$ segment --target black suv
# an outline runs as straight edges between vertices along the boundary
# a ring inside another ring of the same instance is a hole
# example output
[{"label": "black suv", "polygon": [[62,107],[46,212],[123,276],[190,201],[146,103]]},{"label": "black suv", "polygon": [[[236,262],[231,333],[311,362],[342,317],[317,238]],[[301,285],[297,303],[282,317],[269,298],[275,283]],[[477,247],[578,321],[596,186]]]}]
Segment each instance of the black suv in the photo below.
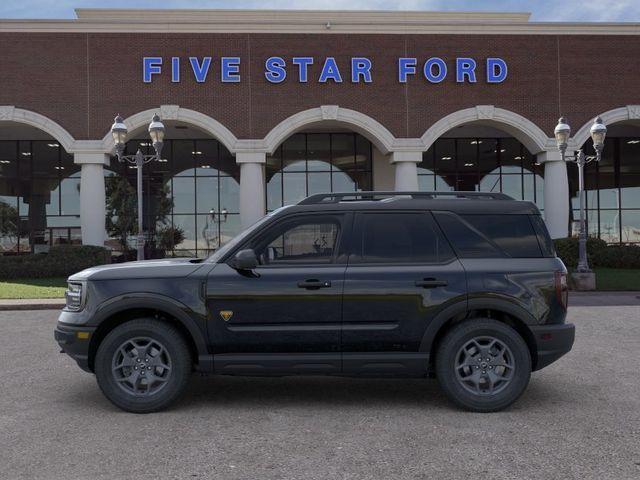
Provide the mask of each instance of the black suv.
[{"label": "black suv", "polygon": [[67,302],[54,333],[58,343],[84,370],[95,373],[102,392],[118,407],[133,412],[154,412],[171,404],[184,390],[192,371],[232,375],[311,375],[436,377],[449,398],[463,408],[482,412],[501,410],[515,401],[527,387],[531,372],[547,366],[572,349],[575,326],[565,323],[567,304],[566,268],[556,254],[538,209],[531,202],[515,201],[506,195],[462,192],[435,193],[359,192],[344,194],[320,194],[272,212],[205,259],[175,259],[127,263],[87,269],[68,278]]}]

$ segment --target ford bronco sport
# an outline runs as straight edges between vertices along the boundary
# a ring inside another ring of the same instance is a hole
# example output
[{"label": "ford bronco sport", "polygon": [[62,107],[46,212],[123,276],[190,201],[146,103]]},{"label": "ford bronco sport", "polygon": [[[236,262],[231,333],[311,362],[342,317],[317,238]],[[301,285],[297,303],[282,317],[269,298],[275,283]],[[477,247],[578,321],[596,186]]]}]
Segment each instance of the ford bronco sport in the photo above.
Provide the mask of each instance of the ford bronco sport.
[{"label": "ford bronco sport", "polygon": [[504,194],[461,192],[354,192],[312,195],[296,205],[275,210],[205,259],[172,259],[136,262],[90,268],[68,278],[67,302],[59,317],[54,339],[85,370],[96,374],[98,385],[109,400],[124,410],[142,413],[164,409],[184,391],[192,371],[226,375],[312,375],[436,377],[447,396],[461,408],[484,412],[502,410],[522,395],[533,372],[550,364],[572,349],[575,326],[565,323],[567,307],[566,268],[557,256],[538,209],[531,202],[515,201]]}]

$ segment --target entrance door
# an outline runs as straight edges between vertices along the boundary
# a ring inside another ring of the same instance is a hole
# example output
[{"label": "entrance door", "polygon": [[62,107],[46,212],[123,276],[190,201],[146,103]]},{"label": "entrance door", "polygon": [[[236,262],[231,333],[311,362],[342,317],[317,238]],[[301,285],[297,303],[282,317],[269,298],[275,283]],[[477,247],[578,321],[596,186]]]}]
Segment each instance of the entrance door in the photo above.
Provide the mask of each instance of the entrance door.
[{"label": "entrance door", "polygon": [[290,371],[339,373],[341,367],[339,350],[340,340],[342,296],[347,257],[339,254],[349,215],[320,213],[288,216],[241,248],[251,248],[256,252],[260,265],[252,272],[240,272],[225,264],[215,266],[208,279],[207,290],[207,305],[210,315],[209,338],[214,350],[216,369],[222,372],[239,370],[244,373],[250,371],[270,373],[281,369]]},{"label": "entrance door", "polygon": [[387,371],[391,374],[426,372],[427,353],[419,352],[419,346],[428,324],[441,310],[455,301],[466,301],[466,282],[464,270],[430,213],[420,211],[396,212],[364,212],[356,214],[351,253],[345,279],[343,306],[343,370],[348,373],[366,374],[368,370]]}]

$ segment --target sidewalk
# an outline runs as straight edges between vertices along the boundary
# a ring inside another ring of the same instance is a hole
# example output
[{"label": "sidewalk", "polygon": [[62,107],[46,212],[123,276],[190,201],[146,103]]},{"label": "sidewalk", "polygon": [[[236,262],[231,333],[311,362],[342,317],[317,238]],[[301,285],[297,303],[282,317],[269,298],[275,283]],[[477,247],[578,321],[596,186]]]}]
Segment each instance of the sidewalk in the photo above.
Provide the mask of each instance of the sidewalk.
[{"label": "sidewalk", "polygon": [[[575,292],[571,291],[569,299],[569,307],[576,306],[640,306],[640,291],[636,292]],[[57,310],[61,309],[65,303],[65,299],[0,299],[0,311],[33,310],[46,310],[50,309]]]}]

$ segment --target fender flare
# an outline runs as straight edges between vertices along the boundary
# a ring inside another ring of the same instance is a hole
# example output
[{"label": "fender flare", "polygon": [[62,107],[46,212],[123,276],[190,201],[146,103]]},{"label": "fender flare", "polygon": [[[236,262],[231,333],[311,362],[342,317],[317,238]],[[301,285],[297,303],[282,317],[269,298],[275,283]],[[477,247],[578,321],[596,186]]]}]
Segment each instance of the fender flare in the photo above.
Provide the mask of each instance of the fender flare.
[{"label": "fender flare", "polygon": [[124,295],[113,297],[101,304],[97,309],[93,317],[92,322],[99,328],[100,324],[107,318],[124,311],[134,309],[141,308],[158,310],[167,313],[176,319],[189,333],[196,347],[198,356],[201,357],[208,354],[208,350],[206,338],[206,316],[198,315],[202,320],[201,326],[189,312],[192,312],[187,306],[169,297],[163,295],[150,293],[128,293]]},{"label": "fender flare", "polygon": [[420,344],[419,351],[430,353],[434,341],[438,333],[445,324],[452,318],[462,315],[466,315],[469,311],[481,309],[487,309],[501,311],[521,321],[525,326],[534,325],[537,323],[535,319],[526,309],[509,299],[502,297],[494,297],[488,298],[471,298],[466,301],[460,301],[449,306],[436,315],[427,328]]}]

